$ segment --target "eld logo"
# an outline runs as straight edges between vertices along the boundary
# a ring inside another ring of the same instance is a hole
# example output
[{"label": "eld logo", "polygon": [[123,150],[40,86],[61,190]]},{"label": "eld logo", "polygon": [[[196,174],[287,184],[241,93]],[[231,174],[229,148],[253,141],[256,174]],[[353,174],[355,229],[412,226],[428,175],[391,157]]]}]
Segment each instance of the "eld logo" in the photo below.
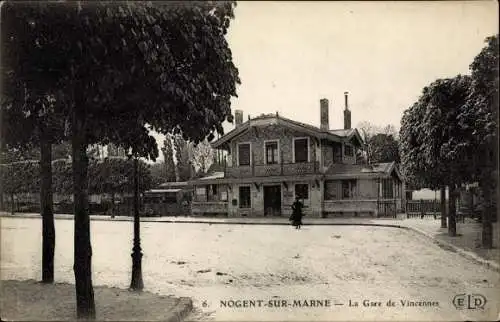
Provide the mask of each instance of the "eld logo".
[{"label": "eld logo", "polygon": [[484,307],[487,302],[486,297],[480,294],[457,294],[453,299],[453,304],[456,308],[457,309],[461,310],[462,309],[484,309]]}]

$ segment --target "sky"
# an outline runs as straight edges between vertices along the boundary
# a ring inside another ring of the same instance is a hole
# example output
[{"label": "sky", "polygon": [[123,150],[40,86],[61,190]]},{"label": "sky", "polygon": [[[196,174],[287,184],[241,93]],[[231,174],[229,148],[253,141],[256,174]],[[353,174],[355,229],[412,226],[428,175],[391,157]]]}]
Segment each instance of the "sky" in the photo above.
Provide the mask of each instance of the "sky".
[{"label": "sky", "polygon": [[[498,32],[498,5],[496,1],[366,2],[320,2],[310,1],[306,2],[238,2],[227,38],[233,54],[233,62],[239,70],[241,82],[237,89],[238,97],[232,99],[231,110],[242,109],[245,117],[277,112],[286,117],[309,124],[319,126],[319,99],[328,98],[330,105],[329,117],[330,129],[343,127],[344,92],[349,91],[349,107],[352,112],[352,124],[355,128],[360,122],[367,121],[376,126],[394,125],[398,130],[403,112],[417,100],[423,88],[435,80],[469,73],[469,65],[484,46],[484,39]],[[224,126],[226,133],[235,127],[229,123]],[[162,135],[157,135],[159,147],[163,145]]]}]

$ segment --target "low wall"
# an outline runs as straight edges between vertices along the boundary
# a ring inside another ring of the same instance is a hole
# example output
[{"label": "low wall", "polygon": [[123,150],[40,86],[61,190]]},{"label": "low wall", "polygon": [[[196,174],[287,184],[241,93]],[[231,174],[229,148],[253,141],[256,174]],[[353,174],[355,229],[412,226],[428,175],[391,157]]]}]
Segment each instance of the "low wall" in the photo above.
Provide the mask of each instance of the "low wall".
[{"label": "low wall", "polygon": [[330,200],[323,202],[323,212],[326,214],[337,214],[346,212],[347,213],[362,213],[366,214],[368,213],[376,215],[378,207],[377,204],[377,200]]},{"label": "low wall", "polygon": [[191,207],[191,212],[193,215],[214,214],[227,214],[228,212],[228,203],[226,202],[192,202]]}]

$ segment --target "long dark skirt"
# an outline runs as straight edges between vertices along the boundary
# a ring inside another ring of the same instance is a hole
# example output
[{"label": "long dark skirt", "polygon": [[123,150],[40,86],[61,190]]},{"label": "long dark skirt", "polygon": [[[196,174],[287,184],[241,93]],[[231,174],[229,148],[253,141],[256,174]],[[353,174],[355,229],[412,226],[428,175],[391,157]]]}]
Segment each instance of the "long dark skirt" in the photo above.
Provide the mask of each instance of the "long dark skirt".
[{"label": "long dark skirt", "polygon": [[298,227],[302,225],[302,216],[295,214],[290,217],[291,224],[296,227]]}]

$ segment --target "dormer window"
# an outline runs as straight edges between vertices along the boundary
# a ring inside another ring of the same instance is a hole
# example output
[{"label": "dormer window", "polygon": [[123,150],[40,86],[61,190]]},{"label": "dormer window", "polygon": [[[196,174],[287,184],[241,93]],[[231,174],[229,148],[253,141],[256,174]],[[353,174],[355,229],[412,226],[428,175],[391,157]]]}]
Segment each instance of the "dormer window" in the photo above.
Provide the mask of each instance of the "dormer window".
[{"label": "dormer window", "polygon": [[293,140],[294,156],[294,162],[297,163],[304,163],[309,162],[309,140],[306,136],[305,138],[294,138]]}]

